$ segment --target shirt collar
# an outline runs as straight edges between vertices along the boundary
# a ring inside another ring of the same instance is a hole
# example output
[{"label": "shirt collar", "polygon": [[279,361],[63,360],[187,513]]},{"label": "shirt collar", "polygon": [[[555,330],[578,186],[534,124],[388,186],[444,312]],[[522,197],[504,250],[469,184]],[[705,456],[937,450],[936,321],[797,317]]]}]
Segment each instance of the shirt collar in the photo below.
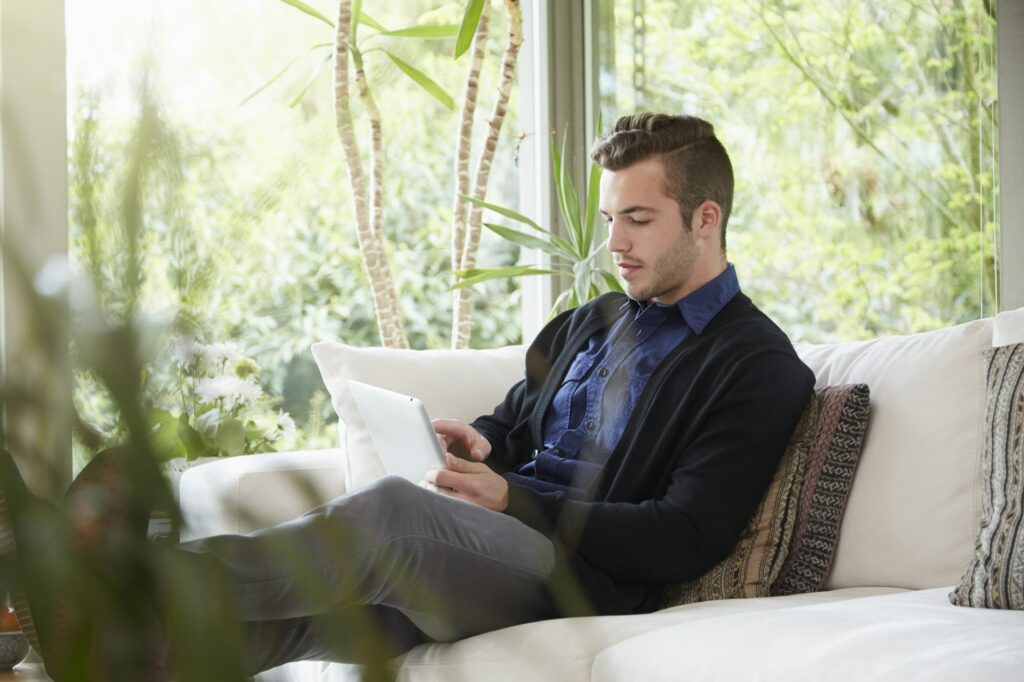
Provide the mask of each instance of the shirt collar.
[{"label": "shirt collar", "polygon": [[[738,277],[734,267],[730,262],[724,271],[701,287],[690,293],[672,305],[653,304],[661,308],[676,307],[687,324],[696,334],[700,335],[710,322],[740,291]],[[626,303],[637,316],[652,304],[628,299]]]}]

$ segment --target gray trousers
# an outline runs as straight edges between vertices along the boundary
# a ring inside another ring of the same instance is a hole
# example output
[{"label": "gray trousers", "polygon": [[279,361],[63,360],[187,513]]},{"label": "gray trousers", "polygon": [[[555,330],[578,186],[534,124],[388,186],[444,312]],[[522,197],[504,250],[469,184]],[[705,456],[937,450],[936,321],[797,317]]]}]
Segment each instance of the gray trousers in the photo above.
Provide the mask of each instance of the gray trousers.
[{"label": "gray trousers", "polygon": [[554,548],[547,538],[514,518],[430,491],[396,477],[386,477],[364,488],[338,498],[290,522],[248,535],[224,535],[183,544],[181,548],[222,569],[248,635],[252,673],[295,660],[324,660],[359,663],[395,656],[424,641],[450,641],[517,624],[555,617],[556,610],[545,586],[554,566]]}]

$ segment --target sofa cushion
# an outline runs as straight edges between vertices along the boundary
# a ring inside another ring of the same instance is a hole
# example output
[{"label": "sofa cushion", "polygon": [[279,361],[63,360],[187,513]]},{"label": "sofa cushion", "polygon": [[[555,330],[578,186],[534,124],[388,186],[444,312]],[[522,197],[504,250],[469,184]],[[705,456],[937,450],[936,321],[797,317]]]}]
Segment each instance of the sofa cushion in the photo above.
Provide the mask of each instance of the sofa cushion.
[{"label": "sofa cushion", "polygon": [[[732,600],[697,603],[648,614],[561,619],[525,624],[479,635],[452,643],[435,643],[420,645],[394,661],[399,681],[415,681],[486,680],[490,682],[520,682],[524,680],[555,680],[559,682],[589,682],[595,657],[608,648],[636,637],[686,623],[698,625],[743,614],[751,615],[797,607],[859,599],[901,592],[890,588],[853,588],[845,590],[759,599]],[[358,667],[335,663],[297,662],[258,675],[255,682],[355,682],[361,678]]]},{"label": "sofa cushion", "polygon": [[831,345],[797,344],[798,353],[816,374],[818,387],[864,382],[871,387],[872,414],[856,476],[840,528],[839,540],[826,588],[872,585],[925,588],[956,584],[970,556],[981,502],[975,500],[984,396],[981,354],[991,347],[992,321],[982,320],[937,331],[907,336]]},{"label": "sofa cushion", "polygon": [[870,413],[870,390],[864,383],[828,388],[816,392],[819,405],[815,437],[808,453],[805,475],[797,507],[796,521],[782,569],[771,588],[771,594],[792,594],[817,591],[822,587],[831,568],[839,535],[839,530],[859,460]]},{"label": "sofa cushion", "polygon": [[682,622],[630,638],[601,651],[594,659],[591,681],[600,682],[632,682],[636,680],[723,681],[760,680],[765,682],[826,679],[837,682],[902,682],[912,680],[1018,682],[1024,669],[1024,615],[1018,612],[956,608],[947,602],[948,587],[766,610],[739,611],[712,619]]},{"label": "sofa cushion", "polygon": [[976,542],[975,553],[960,583],[950,597],[953,604],[964,606],[1024,610],[1024,343],[995,348],[986,354],[988,362],[988,378],[985,448],[982,461],[983,495],[983,516]]},{"label": "sofa cushion", "polygon": [[384,470],[362,417],[349,390],[348,381],[352,379],[420,398],[432,418],[453,418],[468,422],[483,414],[491,412],[514,384],[524,377],[525,345],[489,350],[404,350],[380,348],[358,348],[335,342],[320,342],[312,345],[312,352],[342,425],[347,456],[346,489],[355,490],[384,475]]}]

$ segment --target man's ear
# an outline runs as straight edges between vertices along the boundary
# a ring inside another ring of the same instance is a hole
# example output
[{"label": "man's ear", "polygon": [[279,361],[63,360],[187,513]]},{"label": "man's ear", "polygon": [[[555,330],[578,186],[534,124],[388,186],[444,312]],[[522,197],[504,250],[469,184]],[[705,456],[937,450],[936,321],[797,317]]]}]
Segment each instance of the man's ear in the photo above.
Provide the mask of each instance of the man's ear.
[{"label": "man's ear", "polygon": [[721,207],[715,202],[709,199],[701,203],[693,212],[691,223],[691,229],[698,237],[706,239],[710,237],[717,232],[721,225],[722,211]]}]

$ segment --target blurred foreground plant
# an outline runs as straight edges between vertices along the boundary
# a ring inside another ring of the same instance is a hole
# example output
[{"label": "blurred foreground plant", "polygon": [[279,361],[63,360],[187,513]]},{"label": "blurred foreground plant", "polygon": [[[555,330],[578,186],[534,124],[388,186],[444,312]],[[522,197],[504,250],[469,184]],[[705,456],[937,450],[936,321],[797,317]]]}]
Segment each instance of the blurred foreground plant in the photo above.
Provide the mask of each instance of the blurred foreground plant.
[{"label": "blurred foreground plant", "polygon": [[[0,602],[10,593],[28,605],[49,676],[57,682],[143,681],[158,679],[154,671],[164,659],[169,678],[194,682],[242,682],[250,673],[252,651],[229,584],[219,564],[207,556],[182,551],[172,543],[149,542],[144,528],[154,513],[170,518],[173,535],[182,527],[182,515],[160,463],[166,453],[161,429],[153,429],[147,369],[157,356],[155,339],[166,333],[164,322],[138,307],[138,289],[143,279],[140,245],[147,231],[142,208],[148,168],[161,153],[151,145],[157,117],[146,96],[125,164],[120,216],[123,260],[111,266],[124,269],[111,279],[123,284],[123,305],[113,311],[103,305],[91,281],[75,275],[64,257],[54,257],[36,273],[15,243],[2,242],[3,265],[10,284],[4,297],[17,297],[23,316],[16,356],[8,356],[0,388],[0,437],[21,472],[42,473],[25,477],[38,496],[26,494],[5,459],[0,481],[3,521],[0,536]],[[46,431],[80,439],[89,449],[112,449],[117,456],[98,484],[65,495],[54,459],[39,451],[36,424],[44,425]],[[77,363],[109,397],[123,427],[112,444],[70,408],[71,394],[67,366],[67,319],[79,320],[74,340]],[[355,623],[365,650],[365,679],[392,679],[373,624]],[[195,390],[224,415],[248,403],[254,390],[224,391],[197,378]],[[234,360],[224,345],[204,347],[208,365],[221,372],[231,371],[243,384],[257,370],[243,358]],[[312,575],[306,556],[295,547],[281,549],[282,562],[298,575]],[[303,589],[312,603],[324,603],[323,588],[312,580]],[[56,376],[54,382],[38,381],[40,371]],[[345,556],[345,538],[336,538],[341,558]],[[21,225],[2,234],[32,232]],[[324,636],[339,637],[346,633],[329,629]],[[17,546],[6,530],[13,527]],[[51,384],[64,387],[63,397]],[[215,350],[221,360],[209,362]]]}]

